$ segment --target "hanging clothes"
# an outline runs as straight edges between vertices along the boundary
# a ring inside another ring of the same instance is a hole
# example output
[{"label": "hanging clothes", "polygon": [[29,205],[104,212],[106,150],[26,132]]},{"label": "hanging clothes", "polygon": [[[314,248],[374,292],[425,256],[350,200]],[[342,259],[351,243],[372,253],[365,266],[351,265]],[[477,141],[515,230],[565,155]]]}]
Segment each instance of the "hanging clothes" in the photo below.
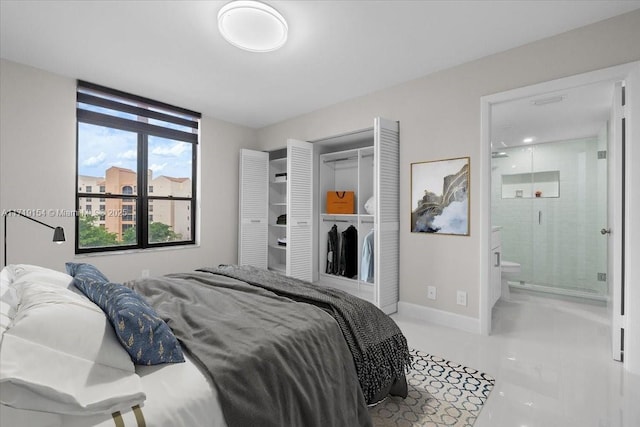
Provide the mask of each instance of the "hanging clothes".
[{"label": "hanging clothes", "polygon": [[365,237],[363,241],[363,248],[361,264],[361,270],[360,279],[367,282],[372,283],[374,282],[374,229],[372,229]]},{"label": "hanging clothes", "polygon": [[358,264],[357,254],[358,238],[357,228],[351,225],[341,233],[339,267],[338,274],[350,278],[356,277]]},{"label": "hanging clothes", "polygon": [[337,228],[337,225],[334,224],[328,233],[327,242],[327,263],[325,272],[328,274],[338,274],[339,240]]}]

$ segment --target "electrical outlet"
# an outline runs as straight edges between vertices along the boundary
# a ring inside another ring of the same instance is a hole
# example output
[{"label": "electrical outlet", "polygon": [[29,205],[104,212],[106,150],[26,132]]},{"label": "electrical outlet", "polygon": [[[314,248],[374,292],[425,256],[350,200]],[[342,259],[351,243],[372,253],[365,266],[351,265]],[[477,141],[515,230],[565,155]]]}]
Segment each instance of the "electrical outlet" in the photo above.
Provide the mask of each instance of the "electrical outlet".
[{"label": "electrical outlet", "polygon": [[466,306],[467,304],[467,293],[464,291],[457,291],[457,304],[459,305]]},{"label": "electrical outlet", "polygon": [[150,270],[148,269],[143,269],[141,275],[141,277],[149,277],[150,273]]},{"label": "electrical outlet", "polygon": [[436,300],[437,296],[436,286],[428,286],[427,298],[431,300]]}]

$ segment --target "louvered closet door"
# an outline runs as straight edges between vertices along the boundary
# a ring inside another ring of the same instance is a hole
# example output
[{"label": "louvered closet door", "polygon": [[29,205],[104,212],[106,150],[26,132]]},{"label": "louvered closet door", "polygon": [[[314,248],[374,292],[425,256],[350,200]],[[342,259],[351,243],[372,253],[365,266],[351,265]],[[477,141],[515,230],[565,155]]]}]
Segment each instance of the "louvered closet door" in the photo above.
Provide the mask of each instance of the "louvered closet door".
[{"label": "louvered closet door", "polygon": [[397,311],[397,303],[399,299],[399,167],[399,126],[397,122],[376,118],[374,130],[374,164],[376,205],[374,255],[375,279],[375,304],[388,314]]},{"label": "louvered closet door", "polygon": [[269,154],[265,152],[243,149],[240,151],[239,214],[238,265],[251,265],[261,268],[267,268],[268,256],[268,232]]},{"label": "louvered closet door", "polygon": [[313,205],[312,201],[313,187],[313,147],[311,143],[289,139],[287,143],[287,239],[286,274],[303,280],[312,281],[313,253],[312,249],[313,239],[312,233],[313,227]]}]

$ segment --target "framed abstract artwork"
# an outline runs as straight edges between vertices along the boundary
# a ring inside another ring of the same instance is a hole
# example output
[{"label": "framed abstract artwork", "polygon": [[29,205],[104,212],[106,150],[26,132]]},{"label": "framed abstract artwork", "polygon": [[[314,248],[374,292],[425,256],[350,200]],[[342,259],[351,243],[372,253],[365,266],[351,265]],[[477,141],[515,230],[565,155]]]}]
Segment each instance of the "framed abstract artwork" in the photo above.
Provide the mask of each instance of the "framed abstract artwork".
[{"label": "framed abstract artwork", "polygon": [[470,174],[470,157],[466,157],[411,163],[411,232],[469,236],[470,232],[469,224],[470,204],[469,200]]}]

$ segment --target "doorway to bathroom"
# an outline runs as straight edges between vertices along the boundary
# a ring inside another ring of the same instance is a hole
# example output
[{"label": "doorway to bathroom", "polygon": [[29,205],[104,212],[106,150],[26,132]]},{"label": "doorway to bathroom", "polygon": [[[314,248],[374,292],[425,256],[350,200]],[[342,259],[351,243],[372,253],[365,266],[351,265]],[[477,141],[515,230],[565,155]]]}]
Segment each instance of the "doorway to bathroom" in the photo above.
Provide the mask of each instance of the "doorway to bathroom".
[{"label": "doorway to bathroom", "polygon": [[520,266],[509,279],[508,290],[521,291],[558,300],[569,298],[592,305],[606,306],[607,314],[602,318],[610,325],[613,359],[622,360],[624,286],[622,282],[623,201],[624,154],[620,129],[624,81],[635,63],[561,79],[489,96],[482,98],[483,148],[482,158],[484,195],[483,210],[486,214],[483,230],[484,259],[480,322],[482,331],[490,334],[492,305],[488,274],[494,259],[489,243],[492,226],[500,227],[502,245],[499,260]]},{"label": "doorway to bathroom", "polygon": [[608,81],[599,83],[497,104],[492,109],[491,209],[492,225],[500,227],[502,265],[518,265],[519,269],[508,276],[509,288],[582,298],[605,305],[608,293],[607,280],[607,237],[599,232],[607,226],[607,152],[614,85]]}]

